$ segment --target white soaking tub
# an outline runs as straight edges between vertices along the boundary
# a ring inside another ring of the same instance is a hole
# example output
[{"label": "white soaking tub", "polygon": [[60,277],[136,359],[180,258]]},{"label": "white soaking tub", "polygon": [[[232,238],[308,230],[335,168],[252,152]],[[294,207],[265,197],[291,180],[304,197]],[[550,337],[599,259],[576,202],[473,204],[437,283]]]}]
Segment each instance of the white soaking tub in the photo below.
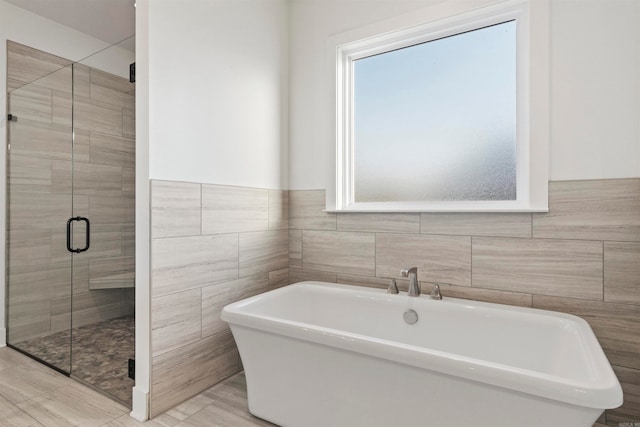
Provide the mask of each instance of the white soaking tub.
[{"label": "white soaking tub", "polygon": [[[318,282],[303,282],[230,304],[223,309],[221,318],[229,323],[240,352],[247,380],[249,410],[254,415],[282,426],[305,427],[354,427],[358,426],[429,427],[465,426],[478,427],[591,427],[604,409],[618,407],[622,402],[622,389],[589,325],[580,317],[554,312],[450,298],[431,300],[427,294],[417,297],[387,294],[384,290]],[[403,313],[410,308],[418,314],[418,321],[411,325],[404,321]]]}]

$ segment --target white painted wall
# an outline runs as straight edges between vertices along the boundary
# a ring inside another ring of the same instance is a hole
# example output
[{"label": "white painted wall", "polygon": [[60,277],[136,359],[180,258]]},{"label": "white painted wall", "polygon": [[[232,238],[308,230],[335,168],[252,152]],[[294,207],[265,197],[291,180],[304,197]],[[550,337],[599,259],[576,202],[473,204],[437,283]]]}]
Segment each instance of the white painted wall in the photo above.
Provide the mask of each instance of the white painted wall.
[{"label": "white painted wall", "polygon": [[286,188],[287,184],[287,29],[287,0],[282,0],[174,0],[150,3],[149,12],[149,105],[150,135],[149,158],[150,178],[269,188]]},{"label": "white painted wall", "polygon": [[[640,3],[636,0],[552,0],[551,17],[551,95],[550,180],[640,177],[640,48]],[[341,0],[292,0],[290,16],[290,96],[289,189],[325,189],[334,163],[333,146],[335,139],[332,121],[331,91],[335,89],[327,86],[326,41],[331,36],[398,15],[427,7],[436,2],[427,1]]]},{"label": "white painted wall", "polygon": [[[0,133],[5,141],[7,131],[6,120],[6,41],[11,40],[65,58],[75,61],[85,58],[102,49],[106,48],[109,44],[79,32],[0,0]],[[0,239],[3,243],[0,247],[0,271],[5,272],[6,234],[5,236],[6,212],[6,152],[3,148],[0,152],[0,225]],[[128,77],[128,64],[133,61],[133,53],[114,52],[110,55],[104,57],[106,61],[94,61],[93,64],[112,73],[117,70],[123,69],[122,75]],[[5,345],[5,274],[1,275],[0,284],[0,346]]]}]

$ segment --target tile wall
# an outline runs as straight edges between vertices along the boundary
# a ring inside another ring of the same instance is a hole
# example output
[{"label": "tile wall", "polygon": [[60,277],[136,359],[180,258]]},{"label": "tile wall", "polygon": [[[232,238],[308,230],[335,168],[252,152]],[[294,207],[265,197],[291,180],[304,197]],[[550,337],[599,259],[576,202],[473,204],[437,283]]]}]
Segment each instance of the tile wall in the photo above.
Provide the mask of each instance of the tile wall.
[{"label": "tile wall", "polygon": [[152,383],[150,402],[151,417],[155,416],[241,370],[239,355],[227,324],[219,319],[220,310],[229,303],[287,284],[288,278],[288,191],[235,187],[208,184],[152,180],[151,185],[152,233],[151,266]]},{"label": "tile wall", "polygon": [[[72,216],[82,215],[91,219],[91,250],[73,256],[73,309],[74,327],[133,313],[134,257],[135,86],[125,79],[82,65],[71,65],[71,61],[13,42],[7,42],[8,109],[19,120],[9,123],[8,190],[8,342],[12,343],[69,329],[71,317],[71,255],[66,248],[66,221]],[[77,248],[84,245],[84,232],[80,232],[74,244]],[[72,95],[75,121],[72,128]],[[72,146],[72,131],[76,133]]]},{"label": "tile wall", "polygon": [[[620,408],[606,412],[606,422],[613,427],[624,421],[640,422],[640,179],[550,182],[550,212],[542,214],[518,213],[408,213],[396,214],[324,213],[325,190],[289,191],[289,282],[316,280],[386,288],[391,277],[399,278],[400,268],[417,265],[423,290],[429,293],[434,282],[442,283],[443,296],[457,297],[567,312],[581,316],[589,322],[613,366],[625,392],[625,404]],[[399,279],[399,285],[406,290],[407,282]]]}]

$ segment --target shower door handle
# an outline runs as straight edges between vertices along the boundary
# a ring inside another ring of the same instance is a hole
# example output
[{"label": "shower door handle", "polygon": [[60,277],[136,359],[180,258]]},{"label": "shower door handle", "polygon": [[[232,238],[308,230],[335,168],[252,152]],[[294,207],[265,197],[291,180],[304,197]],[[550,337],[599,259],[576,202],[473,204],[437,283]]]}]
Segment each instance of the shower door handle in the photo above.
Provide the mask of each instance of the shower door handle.
[{"label": "shower door handle", "polygon": [[[90,246],[90,223],[89,219],[85,217],[78,216],[70,218],[67,222],[66,233],[66,242],[68,251],[74,253],[80,253],[88,250]],[[82,221],[86,223],[86,229],[85,248],[72,248],[71,235],[71,225],[73,221]]]}]

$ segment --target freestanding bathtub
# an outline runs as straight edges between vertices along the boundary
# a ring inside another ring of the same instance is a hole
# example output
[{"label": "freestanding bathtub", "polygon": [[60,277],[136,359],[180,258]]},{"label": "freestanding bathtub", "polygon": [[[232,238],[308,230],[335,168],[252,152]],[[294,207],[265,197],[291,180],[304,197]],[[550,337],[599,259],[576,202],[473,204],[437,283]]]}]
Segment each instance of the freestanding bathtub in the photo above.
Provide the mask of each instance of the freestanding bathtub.
[{"label": "freestanding bathtub", "polygon": [[[302,282],[228,305],[222,311],[222,319],[229,323],[240,352],[247,380],[249,410],[254,415],[282,426],[354,427],[358,426],[429,427],[591,427],[604,409],[618,407],[622,402],[621,387],[590,327],[580,317],[554,312],[449,298],[437,302],[426,295],[419,297],[386,294],[384,290],[318,282]],[[403,312],[414,309],[419,320],[410,326],[403,318]]]}]

